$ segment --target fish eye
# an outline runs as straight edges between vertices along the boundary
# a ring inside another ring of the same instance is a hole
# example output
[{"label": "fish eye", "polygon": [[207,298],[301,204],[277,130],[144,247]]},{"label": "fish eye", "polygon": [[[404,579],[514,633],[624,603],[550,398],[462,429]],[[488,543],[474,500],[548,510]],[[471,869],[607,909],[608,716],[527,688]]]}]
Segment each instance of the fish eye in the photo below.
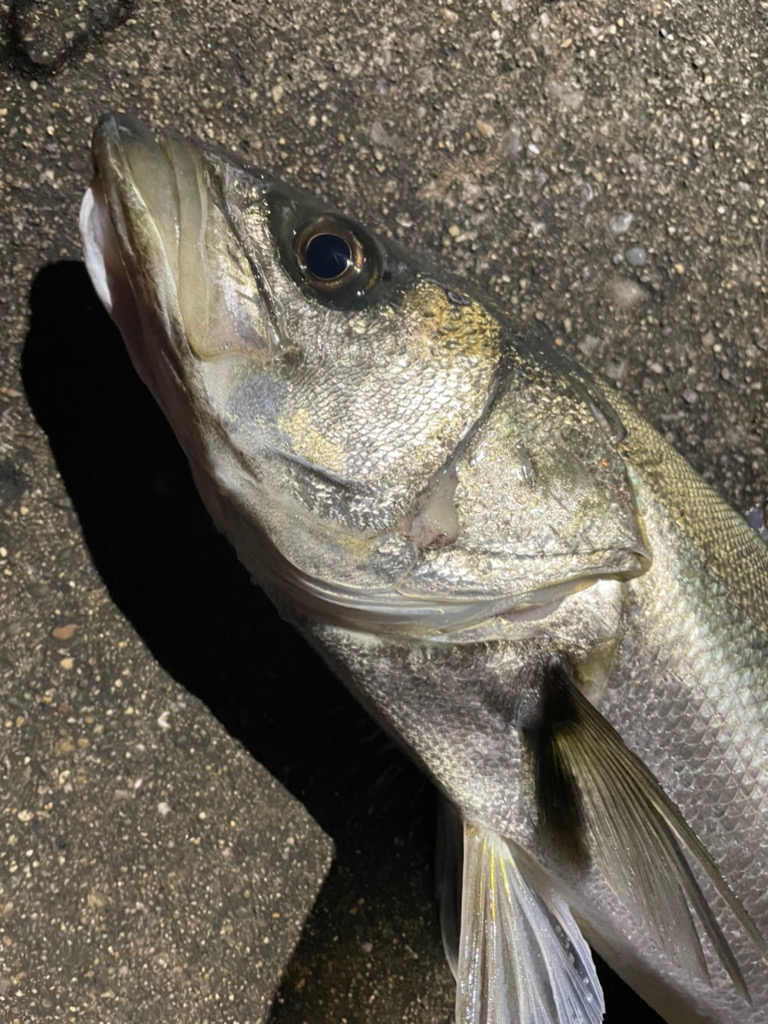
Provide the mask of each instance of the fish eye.
[{"label": "fish eye", "polygon": [[293,247],[299,271],[308,284],[321,296],[338,300],[359,297],[373,285],[378,277],[379,265],[378,253],[374,242],[353,222],[339,216],[325,216],[316,219],[299,230],[294,238]]},{"label": "fish eye", "polygon": [[352,264],[352,252],[346,239],[340,235],[325,233],[312,236],[306,244],[304,251],[304,263],[307,274],[319,280],[326,281],[333,281],[344,275],[349,269]]}]

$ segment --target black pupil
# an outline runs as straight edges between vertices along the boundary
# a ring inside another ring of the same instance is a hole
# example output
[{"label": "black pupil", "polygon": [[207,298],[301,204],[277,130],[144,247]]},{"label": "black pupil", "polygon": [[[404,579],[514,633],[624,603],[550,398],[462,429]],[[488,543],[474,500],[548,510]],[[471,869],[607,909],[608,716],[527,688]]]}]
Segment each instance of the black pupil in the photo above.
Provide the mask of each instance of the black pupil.
[{"label": "black pupil", "polygon": [[329,281],[339,277],[345,272],[352,260],[352,254],[349,244],[339,235],[327,233],[314,236],[307,245],[304,255],[304,261],[307,271],[316,278]]}]

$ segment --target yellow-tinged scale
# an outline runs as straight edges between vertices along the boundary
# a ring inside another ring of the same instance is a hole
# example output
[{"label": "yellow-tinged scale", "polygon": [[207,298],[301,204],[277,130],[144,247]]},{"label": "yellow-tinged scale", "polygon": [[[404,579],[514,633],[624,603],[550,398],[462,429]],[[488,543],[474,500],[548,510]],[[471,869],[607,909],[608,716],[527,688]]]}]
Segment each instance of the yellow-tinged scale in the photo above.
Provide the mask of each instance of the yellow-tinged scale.
[{"label": "yellow-tinged scale", "polygon": [[299,408],[289,416],[280,416],[277,421],[278,427],[285,435],[293,449],[312,462],[337,473],[342,472],[344,467],[344,454],[340,446],[331,442],[314,426],[311,411],[305,408]]},{"label": "yellow-tinged scale", "polygon": [[446,293],[446,289],[428,281],[418,283],[406,293],[403,303],[403,313],[421,318],[421,329],[414,339],[424,346],[423,356],[428,359],[437,345],[446,354],[494,361],[500,353],[500,327],[498,321],[479,303],[472,300],[452,301]]}]

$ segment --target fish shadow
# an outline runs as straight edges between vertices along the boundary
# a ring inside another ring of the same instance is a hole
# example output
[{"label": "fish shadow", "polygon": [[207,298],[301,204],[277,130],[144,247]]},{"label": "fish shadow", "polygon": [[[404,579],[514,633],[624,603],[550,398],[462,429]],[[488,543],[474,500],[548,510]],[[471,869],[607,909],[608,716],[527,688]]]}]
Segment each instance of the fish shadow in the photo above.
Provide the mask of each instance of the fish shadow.
[{"label": "fish shadow", "polygon": [[[365,901],[369,919],[414,919],[414,905],[433,915],[424,939],[424,968],[442,958],[432,886],[434,800],[431,787],[383,733],[251,581],[226,540],[216,531],[195,490],[186,459],[162,413],[134,370],[121,339],[94,292],[83,264],[66,260],[41,269],[30,294],[30,327],[22,354],[22,378],[34,414],[44,430],[94,564],[118,609],[131,622],[158,663],[183,687],[202,700],[223,726],[294,795],[335,842],[336,856],[290,968],[307,980],[300,1006],[294,1006],[290,991],[279,998],[280,1021],[301,1021],[308,1005],[320,1024],[317,1007],[326,1003],[327,973],[316,965],[328,960],[335,938],[349,921],[349,902]],[[360,950],[355,950],[336,969],[352,971]]]},{"label": "fish shadow", "polygon": [[[96,568],[117,607],[133,625],[157,661],[180,684],[203,701],[228,732],[239,740],[304,806],[335,842],[336,860],[294,958],[271,1018],[273,1024],[288,1024],[305,1019],[308,1008],[320,1024],[324,1004],[335,1021],[333,992],[348,983],[365,995],[367,990],[353,982],[360,949],[351,951],[351,965],[328,973],[322,966],[341,931],[350,929],[349,905],[365,904],[369,924],[379,917],[412,924],[421,914],[422,964],[412,975],[413,998],[417,1000],[424,984],[436,984],[432,965],[441,957],[436,907],[432,896],[434,795],[420,774],[378,728],[250,580],[227,541],[216,531],[194,488],[185,457],[162,413],[136,374],[117,331],[98,300],[82,263],[64,261],[41,268],[32,286],[30,328],[22,355],[22,377],[32,409],[48,440]],[[660,1021],[611,972],[598,965],[611,1009],[605,1020]],[[299,1000],[292,979],[307,983]],[[449,997],[453,991],[446,969],[444,983]],[[393,969],[384,954],[379,970]]]},{"label": "fish shadow", "polygon": [[375,762],[369,773],[362,763],[359,802],[364,803],[373,779],[398,764],[413,777],[415,771],[292,628],[280,619],[270,601],[253,585],[228,542],[215,529],[196,492],[185,457],[161,411],[133,369],[120,336],[98,300],[82,263],[64,261],[44,267],[35,278],[30,298],[31,322],[22,357],[22,378],[36,418],[46,434],[96,568],[119,609],[129,619],[153,655],[175,680],[202,700],[223,725],[303,803],[330,834],[339,829],[338,799],[329,799],[355,771],[354,760]]}]

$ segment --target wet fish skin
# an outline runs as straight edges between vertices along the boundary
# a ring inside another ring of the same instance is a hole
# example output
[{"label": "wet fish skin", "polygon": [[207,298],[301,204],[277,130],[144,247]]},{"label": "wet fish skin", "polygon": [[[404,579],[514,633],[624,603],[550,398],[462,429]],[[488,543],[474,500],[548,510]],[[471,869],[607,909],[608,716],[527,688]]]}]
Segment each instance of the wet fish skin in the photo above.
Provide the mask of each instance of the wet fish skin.
[{"label": "wet fish skin", "polygon": [[[88,271],[125,338],[137,369],[160,403],[187,453],[201,496],[251,573],[374,714],[431,776],[458,814],[464,837],[464,896],[459,947],[449,951],[458,975],[457,1021],[599,1021],[600,995],[582,933],[664,1018],[677,1024],[768,1023],[768,979],[760,936],[768,931],[766,732],[768,553],[754,533],[616,393],[445,276],[302,193],[275,183],[236,158],[147,129],[130,117],[107,115],[94,136],[95,177],[81,216]],[[337,279],[321,276],[340,250],[351,268]]]}]

